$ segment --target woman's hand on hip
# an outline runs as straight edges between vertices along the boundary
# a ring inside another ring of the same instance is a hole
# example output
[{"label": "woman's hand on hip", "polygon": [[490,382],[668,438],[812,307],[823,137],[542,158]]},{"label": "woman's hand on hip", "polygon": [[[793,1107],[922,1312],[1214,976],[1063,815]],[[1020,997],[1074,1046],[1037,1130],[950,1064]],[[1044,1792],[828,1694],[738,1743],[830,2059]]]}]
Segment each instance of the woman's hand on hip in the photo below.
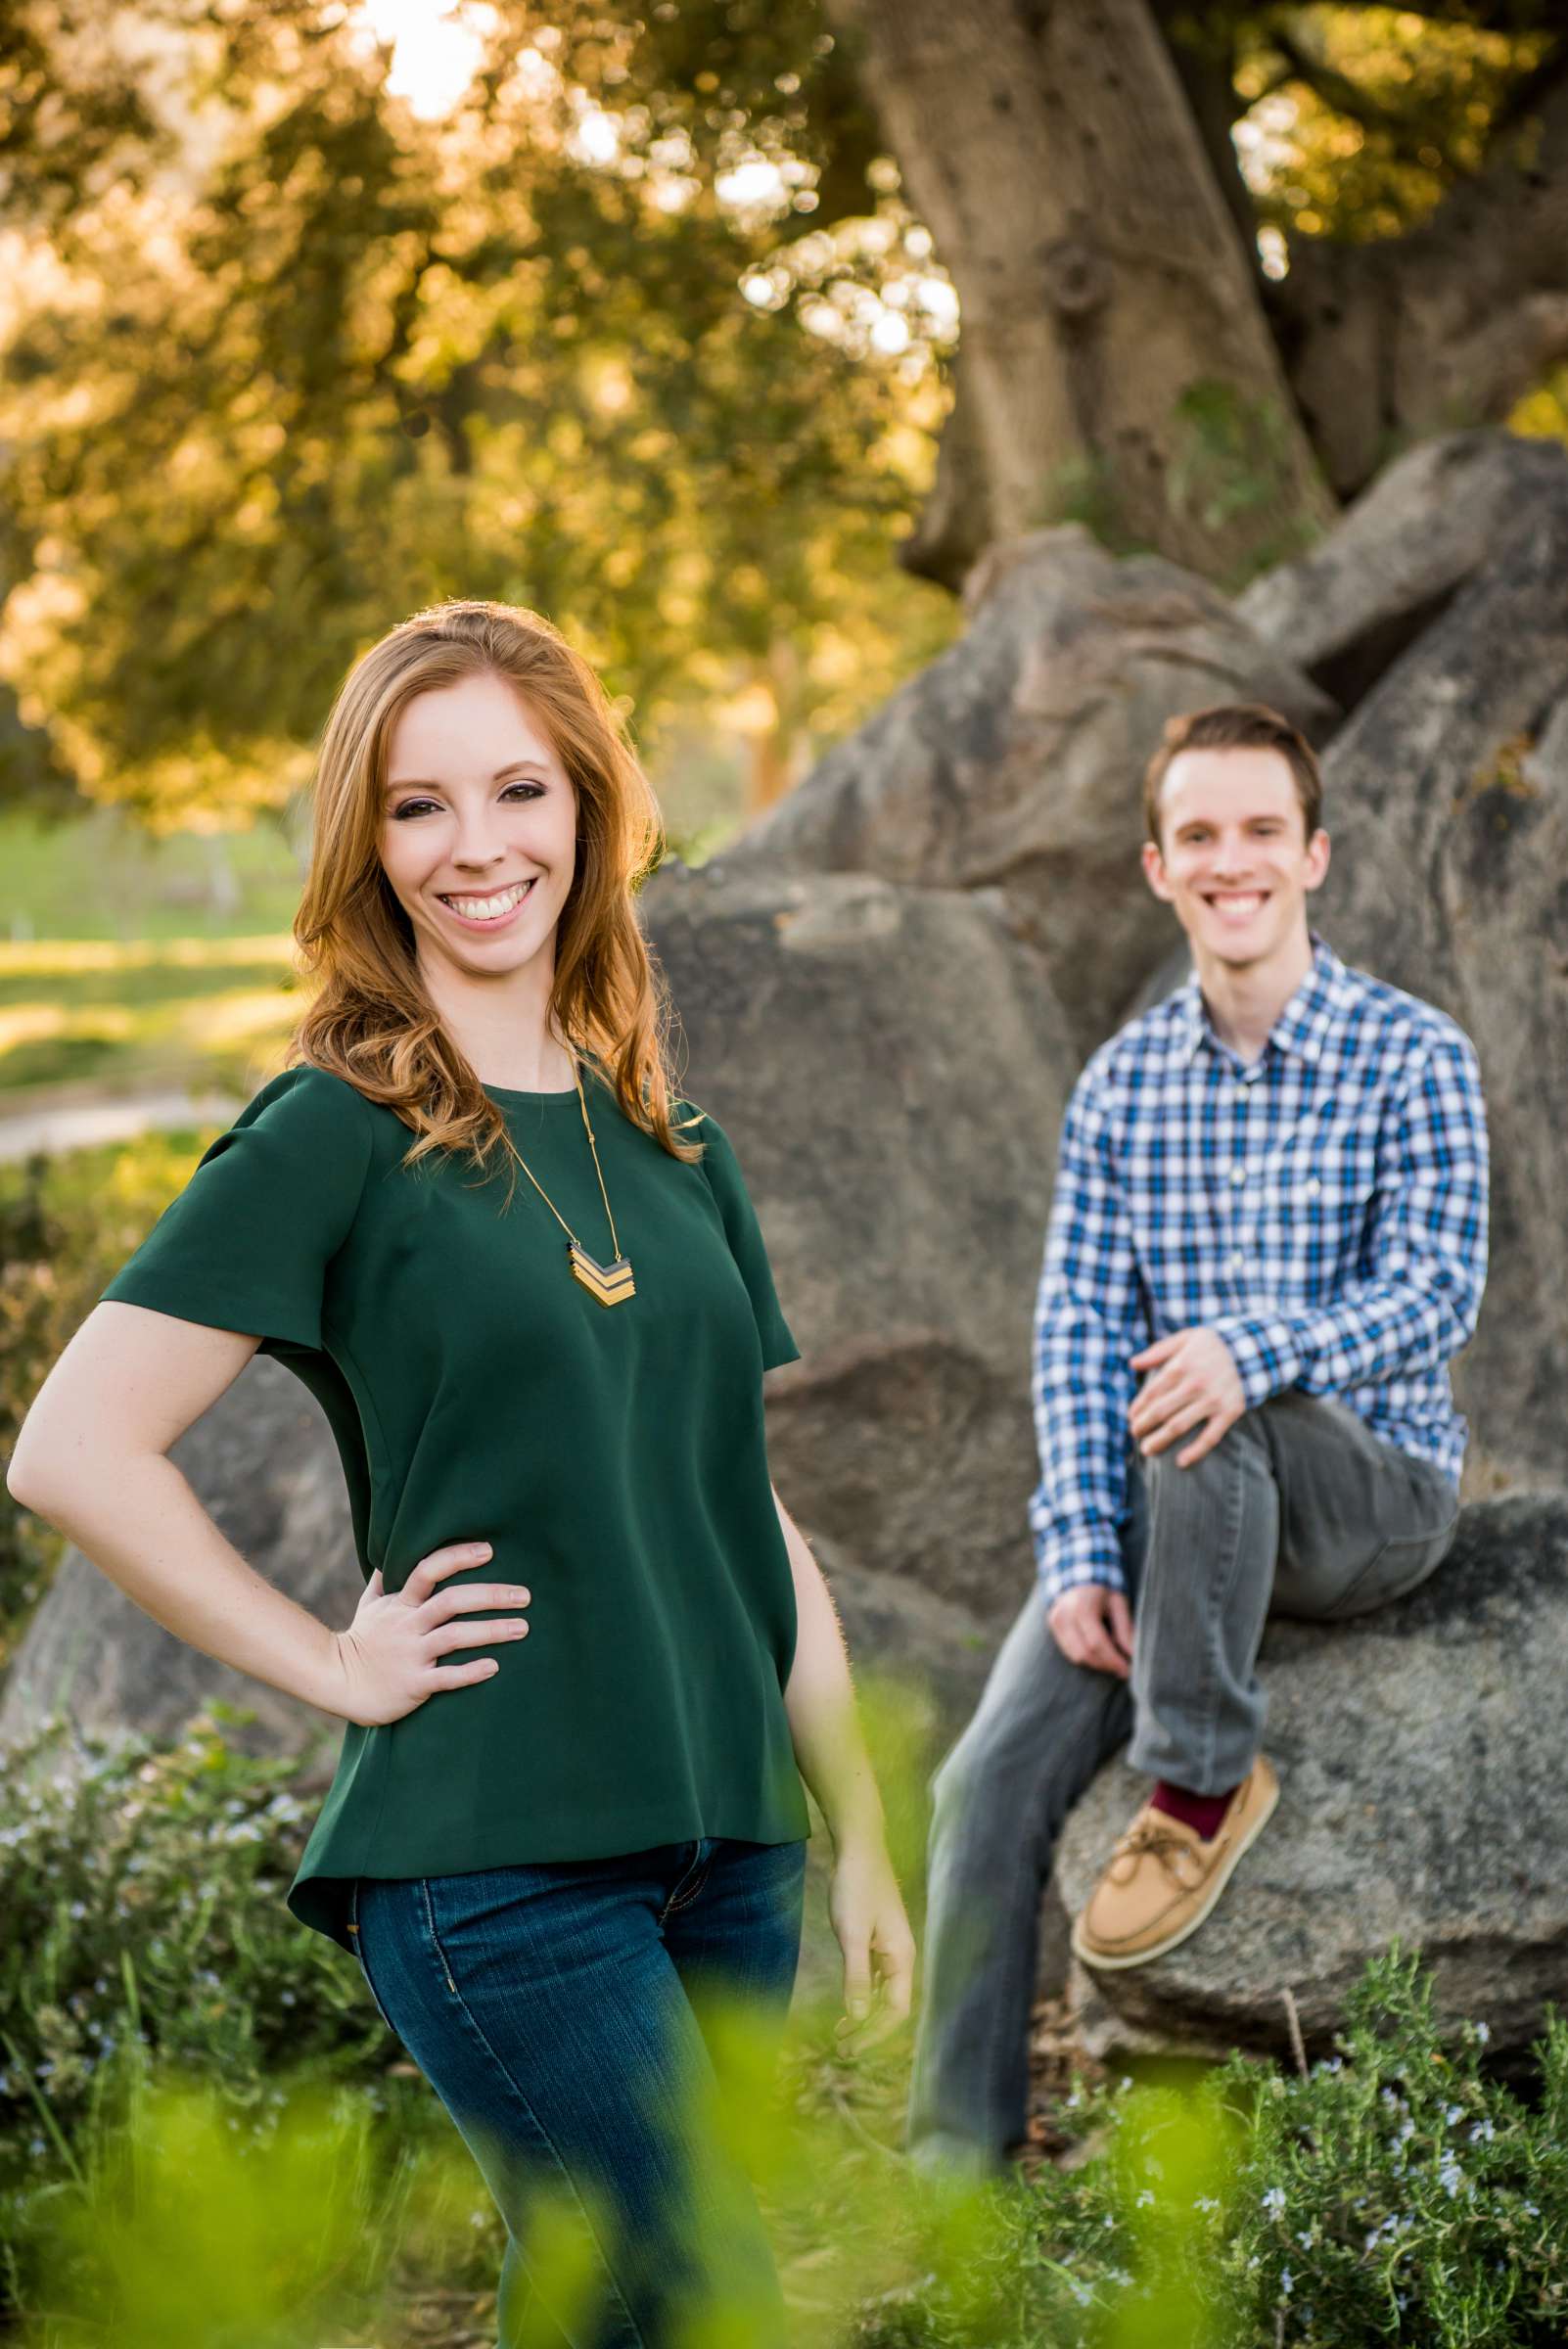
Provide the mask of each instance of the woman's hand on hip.
[{"label": "woman's hand on hip", "polygon": [[527,1588],[488,1582],[447,1586],[442,1579],[462,1568],[480,1566],[492,1555],[490,1543],[476,1542],[441,1545],[418,1561],[399,1591],[386,1593],[380,1568],[371,1575],[351,1625],[333,1635],[342,1695],[332,1708],[360,1726],[382,1726],[403,1718],[436,1693],[488,1680],[500,1669],[497,1658],[484,1657],[460,1665],[440,1662],[451,1651],[526,1636],[529,1624],[517,1614],[472,1622],[471,1612],[487,1607],[519,1608],[530,1600]]},{"label": "woman's hand on hip", "polygon": [[829,1888],[829,1917],[844,1958],[845,2014],[839,2019],[839,2032],[851,2035],[840,2042],[858,2052],[879,2043],[907,2018],[911,2010],[915,1945],[895,1872],[884,1843],[856,1841],[836,1848]]}]

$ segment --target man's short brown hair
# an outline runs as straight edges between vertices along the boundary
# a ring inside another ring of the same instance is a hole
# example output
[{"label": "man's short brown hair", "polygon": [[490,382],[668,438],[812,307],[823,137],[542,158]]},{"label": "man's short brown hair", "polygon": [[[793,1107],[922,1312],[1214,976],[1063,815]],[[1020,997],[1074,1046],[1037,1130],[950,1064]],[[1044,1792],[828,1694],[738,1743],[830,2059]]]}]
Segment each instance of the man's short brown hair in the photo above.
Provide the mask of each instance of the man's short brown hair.
[{"label": "man's short brown hair", "polygon": [[1320,825],[1322,780],[1314,751],[1302,734],[1282,714],[1261,703],[1219,704],[1167,719],[1162,741],[1144,771],[1143,807],[1147,839],[1161,847],[1160,799],[1167,768],[1179,753],[1189,749],[1265,748],[1279,751],[1291,768],[1309,841]]}]

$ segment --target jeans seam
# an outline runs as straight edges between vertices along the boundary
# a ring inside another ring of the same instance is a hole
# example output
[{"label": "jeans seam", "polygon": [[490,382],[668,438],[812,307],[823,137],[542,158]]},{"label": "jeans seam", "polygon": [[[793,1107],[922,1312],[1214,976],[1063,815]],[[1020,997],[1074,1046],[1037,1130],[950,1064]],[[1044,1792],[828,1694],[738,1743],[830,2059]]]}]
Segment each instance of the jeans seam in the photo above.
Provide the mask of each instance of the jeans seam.
[{"label": "jeans seam", "polygon": [[[983,2078],[989,2082],[994,2079],[999,2068],[998,2055],[1011,2051],[1010,2039],[1004,2046],[1003,2033],[1007,2020],[1000,1999],[990,2001],[982,2009],[981,2028],[981,2070]],[[934,1809],[932,1819],[932,1834],[928,1851],[928,1881],[935,1872],[936,1844],[949,1841],[939,1826],[938,1816]],[[1024,2092],[1024,2117],[1027,2128],[1029,2102],[1029,2087],[1026,2081]],[[1038,1888],[1042,1901],[1045,1887],[1042,1880]],[[961,1818],[956,1823],[958,1834],[963,1832]]]},{"label": "jeans seam", "polygon": [[552,2137],[510,2069],[490,2042],[451,1974],[450,1964],[437,1932],[429,1878],[420,1879],[431,1940],[463,2021],[519,2103],[547,2149],[599,2254],[620,2320],[623,2321],[639,2349],[647,2349],[646,2338],[632,2312],[589,2209]]},{"label": "jeans seam", "polygon": [[[1360,1571],[1334,1601],[1334,1612],[1323,1620],[1332,1620],[1362,1588],[1390,1550],[1399,1547],[1429,1546],[1443,1541],[1445,1547],[1434,1565],[1413,1584],[1389,1594],[1379,1605],[1394,1604],[1403,1596],[1411,1594],[1443,1561],[1456,1529],[1460,1512],[1456,1509],[1448,1524],[1428,1533],[1393,1534],[1384,1538]],[[1365,1612],[1378,1612],[1377,1607]]]},{"label": "jeans seam", "polygon": [[685,1908],[700,1894],[707,1882],[713,1865],[714,1853],[710,1852],[706,1861],[694,1861],[693,1866],[701,1865],[701,1872],[689,1891],[679,1898],[674,1896],[679,1892],[679,1883],[660,1913],[657,1921],[662,1926],[668,1917]]},{"label": "jeans seam", "polygon": [[[1227,1483],[1222,1543],[1229,1550],[1222,1583],[1217,1590],[1211,1576],[1210,1589],[1211,1603],[1205,1610],[1204,1636],[1201,1647],[1202,1671],[1198,1693],[1204,1721],[1204,1741],[1199,1773],[1205,1779],[1212,1776],[1215,1763],[1216,1733],[1214,1695],[1220,1672],[1220,1628],[1224,1602],[1234,1585],[1239,1568],[1244,1468],[1238,1459]],[[1147,1563],[1156,1553],[1163,1507],[1164,1478],[1155,1476],[1148,1494],[1148,1527],[1143,1598],[1147,1600]],[[1150,1616],[1145,1602],[1144,1620],[1147,1627]]]},{"label": "jeans seam", "polygon": [[[1244,1511],[1244,1480],[1246,1471],[1238,1455],[1230,1481],[1227,1498],[1231,1512],[1229,1532],[1229,1561],[1223,1584],[1210,1614],[1211,1648],[1214,1661],[1209,1682],[1211,1692],[1217,1681],[1220,1658],[1221,1627],[1238,1576],[1241,1557],[1241,1534]],[[1206,1742],[1203,1775],[1207,1785],[1215,1773],[1217,1731],[1214,1704],[1210,1701],[1207,1706]]]},{"label": "jeans seam", "polygon": [[702,1875],[686,1894],[679,1898],[671,1898],[661,1913],[659,1922],[663,1923],[669,1916],[683,1910],[700,1894],[707,1882],[709,1870],[705,1865]]},{"label": "jeans seam", "polygon": [[359,1876],[350,1880],[349,1914],[357,1966],[378,2016],[384,2027],[395,2037],[395,2029],[384,2007],[370,1973],[364,1951],[362,1930],[359,1915]]}]

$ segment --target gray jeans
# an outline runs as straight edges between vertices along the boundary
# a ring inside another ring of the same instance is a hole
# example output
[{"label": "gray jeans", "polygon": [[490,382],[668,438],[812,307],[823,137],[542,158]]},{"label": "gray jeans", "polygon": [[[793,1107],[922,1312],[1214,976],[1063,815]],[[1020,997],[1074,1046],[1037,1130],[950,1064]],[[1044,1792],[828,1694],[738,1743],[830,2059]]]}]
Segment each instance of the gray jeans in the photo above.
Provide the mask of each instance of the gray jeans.
[{"label": "gray jeans", "polygon": [[1261,1745],[1267,1708],[1255,1662],[1269,1612],[1327,1621],[1367,1612],[1413,1590],[1443,1560],[1459,1514],[1454,1487],[1441,1471],[1381,1442],[1348,1406],[1291,1390],[1245,1413],[1204,1457],[1183,1470],[1175,1464],[1185,1438],[1144,1460],[1131,1453],[1123,1560],[1135,1625],[1130,1681],[1067,1661],[1049,1633],[1044,1587],[1037,1581],[996,1656],[974,1717],[934,1774],[923,1972],[905,2142],[914,2156],[998,2174],[1027,2127],[1029,2019],[1038,1970],[1039,1910],[1063,1818],[1103,1764],[1129,1736],[1131,1767],[1198,1792],[1222,1793],[1244,1778]]}]

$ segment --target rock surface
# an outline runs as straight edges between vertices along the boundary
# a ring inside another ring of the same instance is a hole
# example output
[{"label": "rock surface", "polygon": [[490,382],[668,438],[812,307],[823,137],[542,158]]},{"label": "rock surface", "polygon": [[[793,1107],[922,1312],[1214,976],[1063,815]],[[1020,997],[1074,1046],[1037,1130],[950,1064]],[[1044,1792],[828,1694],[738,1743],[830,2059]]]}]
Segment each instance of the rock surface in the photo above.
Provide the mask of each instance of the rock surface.
[{"label": "rock surface", "polygon": [[1034,533],[982,562],[971,582],[972,621],[962,640],[899,691],[870,721],[746,832],[721,860],[731,870],[862,870],[906,883],[952,888],[1000,887],[1011,922],[1040,949],[1083,1054],[1108,1031],[1120,1005],[1163,952],[1170,917],[1148,895],[1137,866],[1142,770],[1170,714],[1218,699],[1266,698],[1320,739],[1339,713],[1283,651],[1255,636],[1213,586],[1158,557],[1114,558],[1076,524]]},{"label": "rock surface", "polygon": [[1390,465],[1308,554],[1260,576],[1235,601],[1236,616],[1302,668],[1346,710],[1355,707],[1398,656],[1441,614],[1457,588],[1490,565],[1500,542],[1529,519],[1539,498],[1557,496],[1568,462],[1560,443],[1473,429],[1424,441]]},{"label": "rock surface", "polygon": [[[1281,1773],[1280,1805],[1206,1921],[1185,1943],[1147,1966],[1073,1978],[1090,2051],[1107,2056],[1153,2050],[1214,2055],[1235,2047],[1289,2052],[1283,1991],[1294,1994],[1309,2053],[1327,2052],[1348,1988],[1396,1936],[1432,1965],[1441,2011],[1488,2022],[1496,2054],[1521,2053],[1541,2028],[1544,2002],[1568,2003],[1568,1780],[1562,1769],[1561,1693],[1568,1676],[1568,1492],[1468,1507],[1449,1558],[1421,1590],[1382,1611],[1334,1626],[1271,1621],[1260,1665],[1269,1708],[1264,1746]],[[1058,1882],[1070,1912],[1085,1901],[1110,1850],[1148,1788],[1118,1759],[1100,1773],[1069,1821],[1058,1854]]]},{"label": "rock surface", "polygon": [[733,873],[726,858],[696,870],[666,868],[644,893],[646,926],[679,1007],[688,1049],[685,1086],[731,1134],[760,1216],[784,1308],[805,1358],[769,1375],[768,1442],[776,1481],[809,1540],[821,1535],[862,1571],[892,1576],[999,1630],[1017,1606],[1030,1569],[1026,1510],[1036,1472],[1029,1394],[1030,1332],[1059,1122],[1078,1057],[1039,958],[1011,936],[992,894],[906,889],[870,876]]}]

